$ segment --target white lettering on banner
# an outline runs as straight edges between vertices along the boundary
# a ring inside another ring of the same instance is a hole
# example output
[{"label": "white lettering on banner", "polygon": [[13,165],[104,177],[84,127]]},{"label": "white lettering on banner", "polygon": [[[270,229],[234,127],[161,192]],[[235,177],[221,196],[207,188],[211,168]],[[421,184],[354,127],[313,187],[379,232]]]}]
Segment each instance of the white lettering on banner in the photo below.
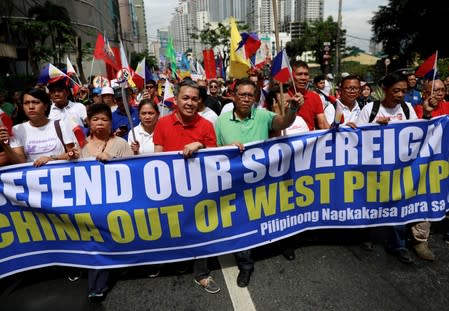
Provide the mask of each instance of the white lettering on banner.
[{"label": "white lettering on banner", "polygon": [[332,133],[327,133],[322,136],[317,140],[316,147],[316,153],[315,151],[316,158],[316,162],[315,166],[318,168],[327,167],[331,167],[334,165],[332,159],[327,159],[328,154],[331,154],[333,149],[332,142]]},{"label": "white lettering on banner", "polygon": [[201,163],[199,158],[191,158],[186,160],[185,159],[173,160],[173,167],[175,187],[178,194],[184,197],[193,197],[201,193],[203,189],[201,169]]},{"label": "white lettering on banner", "polygon": [[443,135],[443,129],[441,123],[436,126],[434,124],[430,125],[429,125],[426,136],[424,140],[421,148],[419,153],[420,157],[429,157],[431,154],[429,146],[430,147],[431,147],[434,154],[441,154],[442,152],[441,146],[441,142]]},{"label": "white lettering on banner", "polygon": [[[377,130],[373,131],[366,131],[362,132],[362,163],[366,165],[377,165],[381,164],[381,157],[375,157],[374,154],[375,152],[379,152],[381,149],[379,142],[381,136],[381,132]],[[384,151],[387,149],[385,147]]]},{"label": "white lettering on banner", "polygon": [[[389,152],[384,152],[383,156],[383,163],[386,164],[394,164],[396,161],[396,148],[392,147],[394,148],[384,148],[384,151],[388,151]],[[389,142],[394,142],[395,140],[395,133],[394,129],[385,129],[383,133],[384,141]]]},{"label": "white lettering on banner", "polygon": [[23,172],[21,171],[16,172],[2,173],[0,176],[0,178],[3,184],[3,192],[6,197],[11,201],[11,204],[21,206],[27,206],[26,201],[17,199],[19,194],[23,198],[25,190],[23,186],[16,185],[15,181],[23,178]]},{"label": "white lettering on banner", "polygon": [[265,159],[265,154],[263,149],[259,148],[254,148],[245,151],[242,156],[242,162],[243,166],[251,170],[253,173],[245,173],[243,177],[246,183],[255,183],[265,178],[267,169],[264,163],[261,163],[255,160],[261,159]]},{"label": "white lettering on banner", "polygon": [[[71,183],[64,182],[64,176],[70,176],[71,172],[69,167],[64,167],[62,168],[56,168],[52,169],[51,174],[51,185],[57,185],[57,187],[52,187],[52,207],[73,206],[73,198],[65,198],[65,192],[73,189]],[[31,192],[29,201],[31,206],[34,206],[31,200]],[[39,202],[40,204],[40,199]]]},{"label": "white lettering on banner", "polygon": [[112,164],[105,166],[105,179],[107,186],[108,190],[106,193],[106,203],[120,203],[127,202],[131,200],[133,195],[132,186],[132,181],[130,169],[127,165],[123,164]]},{"label": "white lettering on banner", "polygon": [[399,145],[403,147],[399,149],[399,157],[400,161],[406,162],[415,159],[418,155],[421,144],[422,139],[424,134],[420,127],[411,126],[403,129],[399,134]]},{"label": "white lettering on banner", "polygon": [[40,179],[48,176],[48,169],[38,169],[34,170],[31,170],[26,173],[27,184],[32,185],[33,192],[29,192],[29,196],[28,201],[30,206],[38,208],[42,207],[41,205],[42,197],[41,193],[48,191],[48,184],[45,183],[41,184]]},{"label": "white lettering on banner", "polygon": [[[75,167],[74,171],[76,178],[76,205],[87,205],[87,196],[93,205],[102,203],[102,181],[101,167],[98,165],[94,165],[89,167]],[[90,168],[90,174],[86,173],[88,168]]]},{"label": "white lettering on banner", "polygon": [[269,166],[269,175],[272,177],[279,177],[285,175],[289,171],[292,155],[292,151],[291,147],[287,144],[283,143],[279,143],[273,145],[269,148],[268,153],[270,161]]},{"label": "white lettering on banner", "polygon": [[232,188],[232,176],[230,172],[230,163],[229,158],[223,155],[206,156],[205,159],[206,173],[206,182],[209,193],[212,193],[226,190]]},{"label": "white lettering on banner", "polygon": [[[301,140],[293,141],[291,142],[294,152],[294,158],[295,172],[310,169],[313,152],[317,138],[316,136],[311,138],[307,138],[305,142]],[[304,147],[304,143],[307,145]]]},{"label": "white lettering on banner", "polygon": [[163,161],[158,160],[154,160],[149,162],[145,165],[143,170],[145,187],[146,194],[148,198],[158,201],[167,199],[171,195],[172,191],[171,187],[170,170],[168,164]]},{"label": "white lettering on banner", "polygon": [[342,132],[337,134],[336,137],[335,145],[336,151],[336,161],[335,166],[343,166],[348,164],[351,165],[356,165],[358,162],[358,151],[356,148],[358,144],[358,135],[354,132]]}]

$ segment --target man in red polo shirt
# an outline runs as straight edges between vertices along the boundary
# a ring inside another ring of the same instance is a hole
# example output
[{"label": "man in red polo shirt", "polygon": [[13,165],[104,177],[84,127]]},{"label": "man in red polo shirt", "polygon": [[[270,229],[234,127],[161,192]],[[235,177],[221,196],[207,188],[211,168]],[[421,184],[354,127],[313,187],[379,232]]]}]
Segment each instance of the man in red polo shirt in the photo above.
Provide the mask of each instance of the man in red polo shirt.
[{"label": "man in red polo shirt", "polygon": [[[306,90],[309,82],[309,68],[307,64],[303,61],[296,61],[292,64],[293,78],[293,82],[295,86],[297,92],[301,94],[304,98],[304,104],[298,112],[298,115],[304,119],[308,126],[310,130],[321,129],[328,129],[329,125],[327,121],[323,110],[323,106],[319,95],[312,91]],[[289,91],[290,95],[294,97],[295,90],[292,86]]]},{"label": "man in red polo shirt", "polygon": [[[198,106],[200,98],[199,94],[200,90],[198,84],[190,80],[185,80],[180,83],[176,99],[177,107],[174,112],[162,118],[158,121],[153,134],[154,148],[155,152],[178,151],[182,151],[184,157],[188,158],[200,149],[211,147],[216,147],[216,135],[212,123],[202,117],[198,113]],[[195,283],[199,285],[206,291],[210,293],[216,293],[221,290],[209,274],[207,263],[207,258],[194,260],[193,266]]]},{"label": "man in red polo shirt", "polygon": [[414,106],[418,118],[429,119],[433,117],[449,114],[449,102],[446,102],[445,99],[446,88],[442,80],[436,79],[433,86],[433,94],[432,91],[432,81],[427,81],[424,86],[423,95],[424,99],[422,105],[418,105]]}]

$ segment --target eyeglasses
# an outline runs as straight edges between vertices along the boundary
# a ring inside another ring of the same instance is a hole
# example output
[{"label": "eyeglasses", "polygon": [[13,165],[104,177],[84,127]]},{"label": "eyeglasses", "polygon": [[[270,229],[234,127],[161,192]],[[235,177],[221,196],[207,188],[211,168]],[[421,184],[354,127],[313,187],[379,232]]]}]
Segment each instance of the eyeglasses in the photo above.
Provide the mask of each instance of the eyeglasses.
[{"label": "eyeglasses", "polygon": [[214,85],[212,85],[208,88],[218,88],[218,86]]},{"label": "eyeglasses", "polygon": [[343,87],[343,91],[344,90],[348,92],[359,92],[360,90],[360,88],[358,87]]},{"label": "eyeglasses", "polygon": [[246,97],[250,99],[254,98],[255,96],[254,94],[248,93],[240,93],[242,94],[237,93],[236,95],[241,99],[244,99]]}]

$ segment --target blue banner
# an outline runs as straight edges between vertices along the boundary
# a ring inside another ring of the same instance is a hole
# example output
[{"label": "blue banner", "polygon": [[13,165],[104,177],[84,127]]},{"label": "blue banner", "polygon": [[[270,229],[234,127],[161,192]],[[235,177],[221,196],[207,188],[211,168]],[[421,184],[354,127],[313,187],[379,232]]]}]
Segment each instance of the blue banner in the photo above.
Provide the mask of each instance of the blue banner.
[{"label": "blue banner", "polygon": [[423,220],[438,220],[443,218],[447,210],[448,195],[449,159],[448,116],[429,121],[402,122],[385,126],[368,126],[355,129],[343,128],[278,138],[247,145],[243,153],[233,147],[207,149],[186,160],[177,152],[115,160],[105,163],[92,160],[73,162],[51,162],[42,167],[34,168],[28,164],[4,167],[0,172],[0,277],[29,269],[51,265],[108,268],[176,261],[228,253],[265,244],[306,230],[324,228],[348,228],[408,223]]}]

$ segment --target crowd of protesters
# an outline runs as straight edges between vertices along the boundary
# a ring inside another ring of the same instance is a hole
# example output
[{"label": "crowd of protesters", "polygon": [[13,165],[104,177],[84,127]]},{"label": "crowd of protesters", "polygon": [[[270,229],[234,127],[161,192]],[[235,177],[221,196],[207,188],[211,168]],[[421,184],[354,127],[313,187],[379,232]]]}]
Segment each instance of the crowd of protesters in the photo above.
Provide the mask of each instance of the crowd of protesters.
[{"label": "crowd of protesters", "polygon": [[[337,101],[342,104],[343,124],[354,128],[369,123],[386,124],[391,121],[427,119],[449,113],[449,77],[444,80],[424,81],[422,93],[416,89],[417,81],[415,74],[392,73],[384,77],[378,84],[383,92],[383,97],[376,100],[372,97],[374,87],[356,75],[346,74],[338,81],[333,81],[333,75],[318,75],[311,80],[308,65],[300,60],[292,63],[292,81],[287,84],[275,83],[255,71],[249,73],[249,78],[226,83],[221,79],[201,79],[197,81],[187,78],[181,81],[172,80],[176,90],[176,100],[171,113],[161,117],[160,108],[163,103],[165,79],[147,81],[140,92],[131,88],[83,86],[74,97],[65,77],[43,86],[12,92],[0,91],[0,106],[3,117],[0,132],[0,165],[5,165],[30,162],[37,167],[55,160],[75,160],[79,158],[93,157],[100,161],[107,161],[113,158],[169,151],[180,151],[185,158],[192,157],[198,150],[220,146],[234,145],[243,151],[246,143],[263,140],[273,137],[331,128],[334,122]],[[430,222],[419,222],[408,226],[390,226],[391,236],[386,246],[388,250],[403,263],[410,264],[414,260],[409,251],[409,245],[420,259],[431,261],[436,259],[428,244]],[[197,259],[192,262],[195,283],[209,293],[216,293],[221,289],[209,273],[207,259]],[[108,289],[109,279],[109,270],[88,270],[89,287],[88,298],[102,298]],[[246,287],[254,270],[254,261],[249,250],[236,252],[237,265],[240,271],[236,281],[239,287]],[[289,260],[295,259],[294,247],[283,241],[284,256]],[[153,277],[159,275],[159,266],[152,266],[149,275]],[[373,249],[368,232],[364,249]],[[412,236],[411,245],[407,244],[407,235]],[[76,273],[69,278],[74,281],[79,278]],[[8,122],[14,124],[13,128],[8,127]]]}]

